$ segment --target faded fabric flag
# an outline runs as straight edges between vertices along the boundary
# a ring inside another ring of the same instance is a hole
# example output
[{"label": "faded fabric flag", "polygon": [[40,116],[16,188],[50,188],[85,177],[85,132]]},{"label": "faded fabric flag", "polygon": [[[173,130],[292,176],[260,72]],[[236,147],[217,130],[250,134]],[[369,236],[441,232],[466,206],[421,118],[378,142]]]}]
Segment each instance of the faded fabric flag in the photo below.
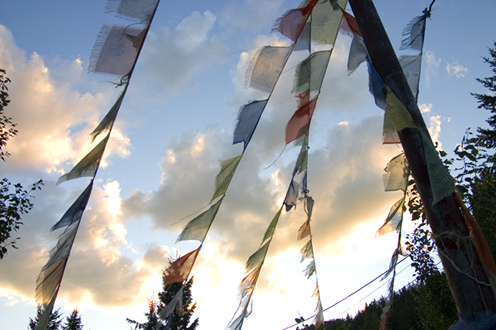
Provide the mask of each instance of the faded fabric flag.
[{"label": "faded fabric flag", "polygon": [[117,100],[109,111],[99,124],[90,135],[92,136],[92,142],[94,141],[96,137],[106,130],[110,130],[113,125],[121,105],[124,97],[127,90],[128,85],[127,83],[124,89]]},{"label": "faded fabric flag", "polygon": [[383,180],[385,191],[392,191],[401,190],[405,192],[407,188],[410,172],[407,160],[405,154],[401,153],[390,160],[385,169],[385,173],[383,176]]},{"label": "faded fabric flag", "polygon": [[214,194],[211,200],[211,202],[215,200],[218,197],[225,194],[231,181],[233,176],[240,161],[243,155],[239,155],[239,156],[228,159],[221,162],[221,169],[219,173],[216,178],[216,189]]},{"label": "faded fabric flag", "polygon": [[300,227],[298,231],[297,241],[298,240],[300,240],[309,236],[311,232],[310,220],[309,222],[308,218]]},{"label": "faded fabric flag", "polygon": [[194,264],[202,246],[201,244],[198,248],[188,253],[172,262],[167,269],[164,270],[163,278],[164,286],[173,283],[178,282],[182,282],[187,280]]},{"label": "faded fabric flag", "polygon": [[404,208],[405,200],[405,196],[404,196],[394,204],[390,209],[389,213],[383,225],[378,230],[375,235],[378,237],[391,232],[395,231],[399,231],[403,217]]},{"label": "faded fabric flag", "polygon": [[112,12],[116,12],[118,16],[123,16],[129,18],[133,18],[138,19],[143,21],[150,20],[160,0],[108,0],[105,10],[108,13]]},{"label": "faded fabric flag", "polygon": [[386,104],[384,117],[384,121],[383,136],[388,135],[392,133],[398,132],[406,128],[417,128],[409,112],[401,102],[391,90],[389,87],[386,87],[387,94],[386,99]]},{"label": "faded fabric flag", "polygon": [[302,105],[297,110],[289,121],[286,127],[286,144],[291,142],[305,134],[309,130],[304,128],[309,125],[314,112],[318,96],[318,95],[309,102]]},{"label": "faded fabric flag", "polygon": [[343,10],[342,9],[342,13],[344,18],[342,22],[341,29],[345,32],[352,34],[357,34],[361,37],[361,33],[358,25],[354,16],[351,15]]},{"label": "faded fabric flag", "polygon": [[298,198],[299,191],[300,187],[299,183],[297,182],[293,179],[288,189],[288,190],[284,203],[285,206],[286,204],[286,212],[288,212],[292,207],[296,205]]},{"label": "faded fabric flag", "polygon": [[376,105],[380,108],[384,110],[386,106],[386,95],[387,97],[386,89],[386,85],[384,81],[380,75],[371,61],[367,58],[368,69],[369,73],[369,92],[373,95]]},{"label": "faded fabric flag", "polygon": [[213,221],[223,200],[223,197],[213,205],[206,211],[201,214],[190,221],[188,223],[178,237],[176,243],[181,241],[196,240],[203,243]]},{"label": "faded fabric flag", "polygon": [[241,107],[238,116],[238,121],[234,133],[233,140],[233,144],[244,142],[244,150],[245,150],[250,141],[257,126],[261,116],[267,104],[268,99],[265,100],[253,101]]},{"label": "faded fabric flag", "polygon": [[55,247],[50,252],[49,260],[47,262],[42,268],[36,280],[36,284],[35,297],[37,302],[41,304],[48,304],[60,286],[65,268],[77,233],[79,222],[73,224],[70,228],[61,234]]},{"label": "faded fabric flag", "polygon": [[282,211],[282,205],[279,210],[274,217],[266,230],[262,243],[266,241],[267,239],[272,238],[272,237],[274,233]]},{"label": "faded fabric flag", "polygon": [[418,100],[419,88],[419,83],[421,71],[421,63],[422,55],[404,55],[399,58],[399,62],[402,68],[411,90],[416,100]]},{"label": "faded fabric flag", "polygon": [[347,66],[348,72],[349,75],[357,69],[360,65],[362,63],[367,60],[368,56],[367,50],[362,38],[358,34],[354,34],[350,48]]},{"label": "faded fabric flag", "polygon": [[264,245],[260,247],[257,251],[250,256],[247,262],[245,267],[245,271],[248,272],[257,267],[261,266],[263,263],[265,259],[271,240],[268,240]]},{"label": "faded fabric flag", "polygon": [[425,24],[427,15],[423,15],[414,18],[407,26],[402,33],[405,37],[400,48],[401,50],[410,48],[410,49],[422,51],[425,31]]},{"label": "faded fabric flag", "polygon": [[144,40],[146,30],[126,27],[103,25],[91,54],[89,72],[97,72],[120,76],[124,76],[130,73],[137,59],[138,54]]},{"label": "faded fabric flag", "polygon": [[248,68],[246,78],[246,85],[270,93],[274,88],[291,53],[295,45],[289,46],[264,46],[252,59]]},{"label": "faded fabric flag", "polygon": [[324,51],[318,51],[313,53],[299,64],[296,69],[294,87],[292,92],[298,93],[302,93],[306,91],[320,91],[326,71],[328,65],[332,50],[328,50]]},{"label": "faded fabric flag", "polygon": [[71,206],[65,213],[62,217],[56,224],[52,226],[51,231],[58,230],[56,229],[67,227],[75,223],[80,221],[83,213],[86,207],[91,194],[92,189],[93,185],[93,178],[87,187]]},{"label": "faded fabric flag", "polygon": [[272,32],[279,31],[283,35],[296,42],[304,28],[306,22],[316,4],[317,4],[318,0],[312,0],[309,4],[302,8],[293,9],[286,12],[283,16],[276,20]]},{"label": "faded fabric flag", "polygon": [[[312,12],[310,21],[311,27],[311,40],[323,44],[327,44],[334,45],[340,28],[343,16],[341,8],[345,8],[347,4],[347,0],[334,0],[330,1],[319,1],[316,5]],[[302,35],[300,39],[304,36]]]},{"label": "faded fabric flag", "polygon": [[94,177],[99,166],[99,164],[109,138],[109,135],[108,135],[92,150],[77,164],[73,168],[70,172],[63,175],[57,181],[57,185],[63,182],[77,178],[84,177]]}]

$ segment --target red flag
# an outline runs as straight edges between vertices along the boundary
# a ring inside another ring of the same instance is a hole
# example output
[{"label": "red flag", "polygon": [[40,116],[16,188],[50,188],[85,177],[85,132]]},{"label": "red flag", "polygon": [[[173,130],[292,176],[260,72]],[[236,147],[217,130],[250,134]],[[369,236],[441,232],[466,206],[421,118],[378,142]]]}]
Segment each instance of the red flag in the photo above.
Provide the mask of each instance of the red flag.
[{"label": "red flag", "polygon": [[316,4],[317,4],[318,0],[312,0],[308,5],[302,8],[293,9],[288,11],[281,17],[276,21],[272,30],[273,31],[279,31],[283,35],[287,37],[296,42],[304,28],[306,22],[308,18]]},{"label": "red flag", "polygon": [[165,285],[172,283],[178,282],[182,282],[188,279],[189,275],[197,257],[201,248],[201,244],[197,249],[190,252],[172,262],[169,266],[164,272],[163,280]]},{"label": "red flag", "polygon": [[306,133],[315,108],[318,95],[315,98],[308,102],[308,92],[304,92],[299,95],[298,109],[289,121],[286,127],[286,144],[291,142],[300,137]]},{"label": "red flag", "polygon": [[342,9],[344,19],[342,22],[341,28],[346,31],[348,32],[355,33],[361,36],[361,33],[357,23],[355,17],[354,17],[343,10]]}]

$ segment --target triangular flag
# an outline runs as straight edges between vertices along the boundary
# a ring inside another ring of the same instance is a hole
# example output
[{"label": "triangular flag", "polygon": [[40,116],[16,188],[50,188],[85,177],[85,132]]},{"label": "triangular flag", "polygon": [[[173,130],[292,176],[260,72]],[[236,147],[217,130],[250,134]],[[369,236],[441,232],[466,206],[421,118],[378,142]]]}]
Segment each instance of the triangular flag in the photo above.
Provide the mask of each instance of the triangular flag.
[{"label": "triangular flag", "polygon": [[318,95],[309,102],[299,107],[292,117],[289,121],[286,127],[286,144],[290,143],[308,131],[304,129],[310,122],[314,112],[318,96]]},{"label": "triangular flag", "polygon": [[57,223],[49,230],[53,231],[60,228],[67,227],[79,221],[80,220],[85,209],[91,194],[93,183],[93,179],[86,188],[83,192],[76,200]]},{"label": "triangular flag", "polygon": [[309,258],[314,258],[314,256],[312,240],[310,239],[303,247],[300,251],[302,259],[300,260],[303,261]]},{"label": "triangular flag", "polygon": [[274,233],[280,216],[282,211],[282,205],[281,207],[274,217],[266,230],[262,243],[266,241],[267,239],[272,238],[272,237]]},{"label": "triangular flag", "polygon": [[254,253],[250,256],[247,262],[245,267],[245,271],[248,272],[257,267],[262,265],[263,263],[269,247],[270,245],[271,240],[269,240]]},{"label": "triangular flag", "polygon": [[233,140],[233,144],[236,144],[240,142],[244,142],[244,150],[245,150],[252,137],[255,130],[262,114],[267,104],[268,100],[254,101],[249,103],[243,106],[240,110],[238,116],[238,121],[234,133]]},{"label": "triangular flag", "polygon": [[358,25],[354,16],[351,15],[343,10],[342,11],[344,19],[342,22],[341,28],[346,32],[353,34],[357,34],[357,35],[361,36],[361,33]]},{"label": "triangular flag", "polygon": [[307,20],[316,4],[317,4],[318,0],[312,0],[308,5],[302,8],[293,9],[286,12],[283,16],[276,20],[272,32],[279,31],[283,35],[296,42],[304,28]]},{"label": "triangular flag", "polygon": [[99,166],[99,164],[109,138],[109,135],[108,135],[92,150],[77,164],[73,168],[70,172],[63,175],[57,181],[57,185],[63,182],[77,178],[84,177],[94,177]]},{"label": "triangular flag", "polygon": [[223,199],[222,197],[221,199],[213,205],[206,211],[201,214],[190,221],[188,223],[178,237],[175,243],[182,241],[192,240],[196,240],[202,243],[203,242],[214,219],[218,211],[220,205]]},{"label": "triangular flag", "polygon": [[211,200],[211,202],[220,196],[225,194],[234,174],[239,163],[243,155],[239,155],[239,156],[228,159],[221,162],[221,169],[219,173],[216,178],[216,189],[214,194]]},{"label": "triangular flag", "polygon": [[398,231],[402,221],[403,217],[404,208],[405,200],[405,196],[404,196],[396,202],[390,209],[389,213],[383,225],[376,233],[377,238],[378,237],[383,235],[394,231]]},{"label": "triangular flag", "polygon": [[173,283],[178,282],[182,282],[187,280],[201,248],[201,244],[198,248],[188,253],[172,262],[167,269],[164,270],[163,274],[163,278],[164,286]]},{"label": "triangular flag", "polygon": [[286,206],[286,212],[288,212],[294,206],[295,206],[298,199],[299,185],[295,180],[292,180],[287,193],[284,203]]},{"label": "triangular flag", "polygon": [[306,220],[301,226],[298,231],[297,241],[298,240],[300,240],[310,235],[311,231],[310,221],[308,220]]},{"label": "triangular flag", "polygon": [[90,135],[92,136],[92,142],[94,141],[96,137],[106,130],[109,130],[112,126],[114,122],[121,105],[125,94],[127,90],[128,85],[126,83],[126,86],[115,103],[106,115],[99,124]]}]

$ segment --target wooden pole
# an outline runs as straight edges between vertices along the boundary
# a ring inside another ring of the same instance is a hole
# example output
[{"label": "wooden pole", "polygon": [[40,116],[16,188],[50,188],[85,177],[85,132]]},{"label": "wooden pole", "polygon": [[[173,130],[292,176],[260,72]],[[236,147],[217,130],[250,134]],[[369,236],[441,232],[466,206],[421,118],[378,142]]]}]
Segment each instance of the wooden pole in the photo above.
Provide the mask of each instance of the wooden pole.
[{"label": "wooden pole", "polygon": [[[407,128],[400,131],[399,136],[413,176],[415,180],[444,268],[459,314],[461,322],[476,322],[481,319],[486,319],[496,313],[496,296],[491,283],[493,274],[488,272],[488,268],[480,259],[469,229],[466,224],[462,212],[454,194],[433,205],[433,199],[422,139],[421,130],[430,137],[427,128],[401,67],[374,5],[372,0],[349,0],[371,60],[376,69],[385,82],[408,110],[418,129]],[[480,328],[481,329],[492,329],[492,327]]]}]

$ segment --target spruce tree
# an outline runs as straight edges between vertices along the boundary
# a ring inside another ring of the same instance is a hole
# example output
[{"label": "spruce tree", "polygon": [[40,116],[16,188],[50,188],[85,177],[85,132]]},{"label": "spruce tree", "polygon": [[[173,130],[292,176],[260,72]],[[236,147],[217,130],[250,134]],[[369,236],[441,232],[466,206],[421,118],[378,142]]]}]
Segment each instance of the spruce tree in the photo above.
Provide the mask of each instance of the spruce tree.
[{"label": "spruce tree", "polygon": [[[46,330],[59,330],[62,321],[61,319],[62,315],[61,315],[59,310],[54,310],[51,314],[47,325]],[[43,314],[43,307],[40,305],[38,305],[37,310],[37,314],[35,318],[35,319],[30,318],[29,327],[29,329],[34,330],[38,324]]]},{"label": "spruce tree", "polygon": [[71,315],[66,318],[65,325],[62,326],[62,330],[83,330],[83,326],[82,322],[81,317],[77,308],[71,313]]}]

